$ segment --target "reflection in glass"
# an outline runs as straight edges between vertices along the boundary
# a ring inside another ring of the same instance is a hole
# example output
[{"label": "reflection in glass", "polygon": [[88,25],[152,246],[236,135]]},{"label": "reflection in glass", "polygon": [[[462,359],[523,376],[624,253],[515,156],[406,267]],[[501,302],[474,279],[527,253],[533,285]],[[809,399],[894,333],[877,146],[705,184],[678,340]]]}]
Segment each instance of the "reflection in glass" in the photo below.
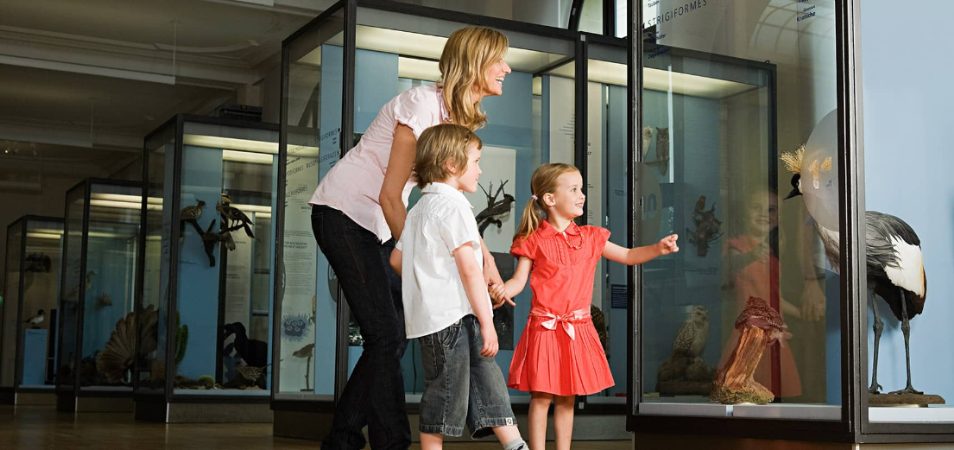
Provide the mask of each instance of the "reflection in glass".
[{"label": "reflection in glass", "polygon": [[[716,397],[722,402],[841,404],[837,264],[826,260],[816,224],[824,222],[838,243],[837,196],[802,196],[786,200],[792,176],[780,157],[810,140],[812,132],[836,104],[832,2],[813,3],[814,14],[802,18],[800,4],[771,2],[767,5],[696,3],[693,7],[669,2],[644,2],[643,109],[638,180],[640,200],[638,235],[642,244],[652,242],[669,232],[680,233],[681,253],[651,262],[642,269],[642,402],[708,402],[713,380],[749,374],[755,382],[730,386],[736,401]],[[817,160],[815,177],[833,181],[837,191],[837,158]],[[775,329],[745,320],[759,311],[778,317]],[[833,149],[835,136],[826,136],[824,144]],[[836,222],[816,211],[834,211]],[[727,24],[723,17],[736,18]]]}]

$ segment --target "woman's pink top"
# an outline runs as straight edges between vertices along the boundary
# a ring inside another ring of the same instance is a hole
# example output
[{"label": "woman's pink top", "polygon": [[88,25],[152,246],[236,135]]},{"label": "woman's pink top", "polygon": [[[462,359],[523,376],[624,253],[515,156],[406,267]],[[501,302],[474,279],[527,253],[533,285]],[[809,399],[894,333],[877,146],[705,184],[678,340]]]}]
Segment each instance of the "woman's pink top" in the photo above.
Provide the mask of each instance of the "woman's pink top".
[{"label": "woman's pink top", "polygon": [[[395,97],[382,107],[356,146],[337,162],[320,182],[309,202],[313,205],[325,205],[339,210],[359,225],[375,234],[382,243],[392,237],[379,202],[380,193],[389,160],[394,133],[398,123],[410,127],[417,139],[426,128],[448,121],[449,117],[437,86],[420,86],[406,91]],[[402,198],[406,207],[413,183],[410,179],[402,191]]]}]

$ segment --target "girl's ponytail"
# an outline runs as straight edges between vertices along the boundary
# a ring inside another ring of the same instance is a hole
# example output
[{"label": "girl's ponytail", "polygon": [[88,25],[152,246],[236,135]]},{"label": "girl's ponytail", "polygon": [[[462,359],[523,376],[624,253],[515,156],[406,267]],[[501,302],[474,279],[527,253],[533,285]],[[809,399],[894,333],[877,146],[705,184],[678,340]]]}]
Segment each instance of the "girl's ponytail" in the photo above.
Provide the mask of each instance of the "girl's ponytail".
[{"label": "girl's ponytail", "polygon": [[525,238],[530,236],[540,225],[541,218],[537,210],[537,204],[538,198],[532,194],[526,205],[521,219],[516,238]]}]

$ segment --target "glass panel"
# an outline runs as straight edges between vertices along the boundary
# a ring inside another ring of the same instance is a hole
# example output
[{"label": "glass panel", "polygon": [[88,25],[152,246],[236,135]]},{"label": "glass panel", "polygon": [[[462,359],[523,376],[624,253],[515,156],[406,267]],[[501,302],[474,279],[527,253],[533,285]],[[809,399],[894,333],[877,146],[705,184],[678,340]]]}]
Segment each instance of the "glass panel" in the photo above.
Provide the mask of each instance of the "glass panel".
[{"label": "glass panel", "polygon": [[87,187],[87,183],[83,182],[69,191],[66,196],[66,214],[64,226],[64,241],[63,258],[66,263],[63,267],[64,271],[61,292],[59,319],[60,323],[60,342],[58,354],[58,375],[57,388],[72,393],[78,368],[76,357],[78,334],[79,308],[81,289],[80,282],[83,236],[83,225]]},{"label": "glass panel", "polygon": [[584,0],[582,6],[580,13],[580,17],[578,30],[582,32],[587,32],[595,34],[603,34],[603,2],[613,0]]},{"label": "glass panel", "polygon": [[[175,394],[234,394],[241,389],[244,395],[267,395],[269,348],[268,329],[252,328],[253,319],[270,316],[268,309],[260,307],[270,298],[252,300],[255,293],[269,293],[268,285],[271,274],[271,233],[269,227],[272,211],[277,150],[277,132],[260,129],[186,122],[182,139],[180,178],[179,252],[177,261],[176,312],[170,319],[175,321],[175,353],[167,361],[176,367]],[[170,190],[166,190],[165,198],[170,199]],[[264,227],[266,234],[255,233]]]},{"label": "glass panel", "polygon": [[62,249],[63,221],[31,220],[26,221],[26,246],[21,275],[23,279],[23,290],[21,294],[21,323],[23,324],[18,355],[20,371],[18,375],[19,387],[40,388],[52,388],[54,382],[55,336],[51,336],[51,330],[57,330],[57,306]]},{"label": "glass panel", "polygon": [[[863,335],[867,337],[867,356],[863,363],[868,373],[869,386],[862,386],[862,394],[874,381],[874,364],[881,395],[868,395],[868,421],[877,423],[862,428],[864,432],[887,433],[883,421],[913,424],[943,423],[943,429],[931,431],[946,433],[954,419],[954,379],[950,375],[954,362],[947,348],[954,339],[951,321],[954,316],[954,303],[949,300],[954,288],[954,181],[950,174],[954,158],[948,150],[952,129],[948,110],[953,88],[942,78],[931,75],[950,72],[951,61],[934,57],[944,44],[929,37],[947,27],[946,19],[954,10],[954,4],[941,2],[900,42],[879,35],[874,31],[896,21],[897,11],[877,2],[866,2],[860,12],[861,45],[864,56],[862,77],[864,81],[864,206],[867,225],[867,325]],[[905,72],[900,60],[920,60],[917,82],[899,82],[898,76]],[[879,340],[874,332],[877,314],[883,326]],[[910,388],[923,394],[888,395]],[[904,317],[908,318],[910,333],[905,337]],[[892,407],[898,405],[925,405],[929,407]],[[917,46],[902,45],[908,42],[919,42]],[[891,433],[906,433],[894,428]]]},{"label": "glass panel", "polygon": [[[642,152],[637,184],[642,205],[638,230],[641,244],[650,244],[670,232],[680,233],[680,253],[652,261],[643,267],[642,316],[642,401],[664,404],[713,401],[725,403],[796,403],[814,405],[804,418],[840,420],[840,405],[840,377],[839,286],[836,261],[824,258],[826,251],[837,250],[839,241],[835,112],[837,106],[834,22],[834,1],[800,2],[671,2],[643,1],[644,70]],[[736,406],[716,413],[738,417],[778,417],[776,406]],[[795,184],[794,196],[785,200]]]},{"label": "glass panel", "polygon": [[[529,198],[530,175],[540,163],[555,158],[573,162],[573,42],[556,38],[505,31],[511,46],[504,58],[513,71],[504,78],[503,95],[483,98],[481,106],[487,116],[487,124],[476,132],[483,141],[480,190],[467,196],[477,216],[492,204],[506,201],[505,196],[513,196],[510,210],[478,225],[504,279],[511,277],[515,262],[509,251],[523,208]],[[355,133],[360,136],[374,118],[381,106],[403,91],[418,86],[431,85],[440,79],[438,61],[448,35],[467,24],[359,8],[356,38]],[[517,300],[517,307],[503,307],[494,311],[500,347],[496,360],[504,372],[508,372],[513,353],[530,310],[529,288]],[[413,402],[422,391],[424,383],[420,359],[421,349],[415,339],[409,343],[402,362],[406,391]],[[361,355],[360,340],[349,340],[349,371]],[[529,396],[514,391],[515,398],[526,400]],[[354,323],[352,335],[359,336]]]},{"label": "glass panel", "polygon": [[167,332],[169,283],[168,274],[169,265],[170,235],[164,230],[170,230],[171,212],[163,210],[164,194],[167,186],[171,192],[172,177],[171,164],[166,165],[166,155],[172,156],[175,150],[176,128],[174,121],[147,138],[145,148],[147,163],[144,181],[147,191],[145,222],[142,227],[144,247],[141,247],[143,265],[142,298],[136,306],[138,327],[141,339],[137,347],[140,357],[136,359],[136,392],[160,393],[164,391],[166,375]]},{"label": "glass panel", "polygon": [[[628,89],[627,84],[628,67],[626,63],[628,42],[620,41],[619,46],[589,44],[587,67],[587,135],[588,141],[586,223],[607,228],[611,231],[611,241],[625,248],[630,231],[627,213],[627,181],[629,176],[627,168],[627,110]],[[589,399],[595,402],[625,403],[627,362],[627,313],[629,293],[627,289],[627,266],[602,260],[597,265],[591,314],[604,348],[616,385]]]},{"label": "glass panel", "polygon": [[141,187],[92,183],[90,187],[90,203],[88,209],[88,232],[86,236],[85,287],[81,296],[83,306],[80,351],[80,389],[129,389],[132,384],[132,364],[134,360],[137,336],[136,314],[132,313],[133,307],[142,202]]},{"label": "glass panel", "polygon": [[281,304],[278,385],[275,397],[280,399],[315,398],[330,400],[334,399],[337,307],[337,285],[326,259],[320,252],[312,232],[310,199],[319,181],[339,158],[343,81],[343,12],[339,12],[316,24],[285,48],[287,69],[287,95],[283,100],[287,133],[284,140],[286,147],[284,221],[282,225],[283,247]]},{"label": "glass panel", "polygon": [[7,227],[5,266],[5,283],[3,301],[3,317],[2,330],[0,352],[0,387],[13,387],[16,364],[17,344],[17,338],[20,320],[18,315],[19,307],[21,272],[21,250],[23,235],[23,222],[17,221]]},{"label": "glass panel", "polygon": [[[407,3],[426,6],[443,10],[460,12],[560,28],[567,28],[572,1],[532,0],[504,1],[478,2],[466,0],[396,0],[402,3]],[[590,3],[596,3],[591,0]]]}]

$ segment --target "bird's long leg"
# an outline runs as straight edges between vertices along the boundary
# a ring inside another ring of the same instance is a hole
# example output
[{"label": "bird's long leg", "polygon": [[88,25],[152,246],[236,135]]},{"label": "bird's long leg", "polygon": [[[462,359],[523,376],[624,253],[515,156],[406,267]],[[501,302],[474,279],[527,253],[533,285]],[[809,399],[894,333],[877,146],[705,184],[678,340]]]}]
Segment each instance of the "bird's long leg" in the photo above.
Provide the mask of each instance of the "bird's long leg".
[{"label": "bird's long leg", "polygon": [[910,329],[910,321],[907,310],[906,304],[907,302],[904,296],[904,292],[901,290],[902,322],[902,326],[901,326],[904,339],[906,362],[906,370],[907,380],[906,387],[901,391],[899,393],[923,394],[923,392],[915,390],[912,385],[911,378],[910,351],[909,345]]},{"label": "bird's long leg", "polygon": [[873,328],[874,332],[874,351],[871,383],[868,390],[870,394],[880,394],[882,387],[877,381],[877,377],[879,352],[879,345],[884,326],[883,322],[878,313],[877,300],[872,292],[869,289],[869,298],[871,303],[874,320]]}]

